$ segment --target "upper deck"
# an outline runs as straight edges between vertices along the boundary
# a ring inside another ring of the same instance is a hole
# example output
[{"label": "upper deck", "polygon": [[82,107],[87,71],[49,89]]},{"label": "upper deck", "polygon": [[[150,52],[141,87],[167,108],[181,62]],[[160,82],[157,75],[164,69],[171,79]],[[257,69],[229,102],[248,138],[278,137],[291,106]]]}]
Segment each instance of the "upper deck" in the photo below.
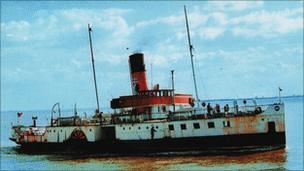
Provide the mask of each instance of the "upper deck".
[{"label": "upper deck", "polygon": [[188,105],[191,103],[192,97],[190,94],[174,94],[174,91],[171,89],[164,89],[160,90],[149,90],[137,92],[139,93],[135,95],[125,96],[121,96],[118,98],[112,99],[111,104],[111,108],[116,109],[120,108],[137,107],[145,107],[157,105],[170,105],[174,104],[179,105]]}]

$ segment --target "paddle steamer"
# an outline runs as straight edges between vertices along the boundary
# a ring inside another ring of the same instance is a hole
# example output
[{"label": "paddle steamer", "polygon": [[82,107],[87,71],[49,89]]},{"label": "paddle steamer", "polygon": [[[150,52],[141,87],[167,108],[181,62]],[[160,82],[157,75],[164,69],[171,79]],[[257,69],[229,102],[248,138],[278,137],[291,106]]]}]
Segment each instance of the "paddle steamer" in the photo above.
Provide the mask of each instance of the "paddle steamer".
[{"label": "paddle steamer", "polygon": [[[252,149],[264,147],[274,147],[285,148],[285,140],[284,105],[281,101],[266,105],[258,105],[254,99],[252,105],[248,105],[250,100],[235,101],[231,104],[225,104],[221,106],[218,104],[214,105],[198,99],[194,68],[192,51],[193,47],[191,43],[186,10],[185,8],[185,14],[188,39],[196,97],[194,99],[191,94],[187,94],[177,93],[174,88],[174,71],[171,71],[172,77],[172,88],[162,90],[158,83],[149,89],[147,79],[143,53],[134,53],[129,56],[129,60],[132,94],[112,99],[110,105],[113,110],[109,117],[105,117],[104,113],[100,112],[98,98],[93,52],[92,47],[91,34],[92,28],[88,26],[97,105],[96,113],[90,118],[78,116],[76,112],[71,117],[61,117],[59,103],[54,104],[51,113],[51,120],[49,125],[45,126],[36,126],[36,119],[38,118],[33,117],[33,125],[30,126],[16,125],[12,127],[12,134],[10,139],[18,144],[24,149],[44,150],[57,149],[69,149],[72,147],[77,147],[77,149],[90,149],[101,152],[145,152],[174,151],[184,151],[193,150],[197,151],[214,150],[223,150]],[[55,118],[55,113],[60,115]]]}]

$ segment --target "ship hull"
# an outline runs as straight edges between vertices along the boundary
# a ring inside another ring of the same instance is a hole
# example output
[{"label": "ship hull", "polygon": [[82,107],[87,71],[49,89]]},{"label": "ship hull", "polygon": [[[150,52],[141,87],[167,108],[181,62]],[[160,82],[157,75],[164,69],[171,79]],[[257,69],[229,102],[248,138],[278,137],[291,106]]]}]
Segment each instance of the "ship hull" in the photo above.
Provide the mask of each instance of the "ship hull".
[{"label": "ship hull", "polygon": [[58,143],[36,142],[20,144],[19,150],[23,152],[53,152],[57,153],[60,152],[65,153],[82,152],[105,153],[118,153],[133,154],[150,152],[148,153],[166,152],[193,151],[209,153],[223,153],[235,151],[240,152],[249,152],[255,149],[265,149],[267,150],[272,149],[285,148],[285,132],[278,132],[274,133],[245,134],[234,135],[216,136],[197,137],[181,138],[170,138],[147,140],[115,140],[109,141],[87,142],[70,142]]}]

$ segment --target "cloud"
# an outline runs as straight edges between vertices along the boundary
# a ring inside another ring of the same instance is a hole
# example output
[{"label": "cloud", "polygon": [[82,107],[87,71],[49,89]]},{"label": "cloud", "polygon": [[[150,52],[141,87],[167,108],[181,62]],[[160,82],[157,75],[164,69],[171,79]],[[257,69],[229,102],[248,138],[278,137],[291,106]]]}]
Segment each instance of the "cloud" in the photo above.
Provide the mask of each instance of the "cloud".
[{"label": "cloud", "polygon": [[[144,16],[151,18],[141,21],[135,21],[138,17],[131,17],[142,13],[133,13],[131,9],[112,8],[108,9],[83,9],[79,8],[55,10],[41,10],[34,13],[29,20],[4,20],[1,24],[2,43],[1,52],[3,64],[1,68],[2,83],[10,99],[5,103],[16,104],[14,100],[20,96],[25,106],[29,105],[26,100],[35,97],[50,97],[45,102],[50,103],[58,98],[69,97],[65,102],[78,101],[88,105],[95,104],[92,78],[92,72],[87,35],[87,24],[90,23],[93,27],[93,43],[98,85],[100,86],[102,98],[110,100],[110,94],[117,96],[129,93],[129,80],[127,59],[131,51],[126,51],[126,47],[137,49],[141,48],[145,56],[146,68],[149,72],[149,66],[153,63],[153,81],[160,83],[162,87],[170,84],[170,69],[176,69],[176,76],[177,88],[186,92],[192,92],[192,86],[191,68],[184,15],[182,9],[171,15],[164,15],[161,11],[157,14]],[[235,97],[235,91],[244,97],[253,95],[248,90],[253,90],[259,95],[273,95],[270,88],[277,87],[277,83],[283,83],[291,89],[288,94],[302,92],[303,57],[302,40],[293,37],[286,39],[281,37],[292,33],[302,33],[303,26],[298,24],[303,22],[303,9],[299,8],[281,7],[262,10],[263,2],[240,2],[235,5],[230,2],[224,2],[212,1],[211,3],[224,3],[218,7],[204,9],[208,6],[189,7],[188,14],[191,34],[195,50],[194,58],[199,87],[203,87],[201,93],[210,93],[209,98],[220,97]],[[260,39],[268,36],[277,36],[276,39]],[[108,105],[108,101],[102,99],[103,103]],[[243,36],[248,39],[242,40]],[[151,76],[148,71],[147,76]]]},{"label": "cloud", "polygon": [[148,62],[156,65],[160,67],[167,67],[173,64],[178,62],[178,61],[186,56],[188,56],[187,46],[177,43],[176,43],[174,39],[171,39],[169,38],[164,41],[159,42],[154,49],[147,51],[146,54]]},{"label": "cloud", "polygon": [[11,39],[13,39],[19,41],[25,41],[29,39],[30,35],[29,33],[31,29],[31,24],[30,26],[29,22],[21,20],[22,21],[11,21],[7,23],[1,23],[1,28],[3,35]]},{"label": "cloud", "polygon": [[[295,47],[286,45],[284,48],[279,49],[274,52],[268,48],[261,46],[253,47],[249,47],[244,49],[236,50],[223,50],[207,51],[203,53],[199,53],[197,56],[197,61],[202,65],[206,68],[206,71],[210,70],[212,74],[212,70],[222,68],[228,72],[233,75],[246,74],[264,74],[269,75],[269,73],[273,73],[285,75],[288,73],[298,74],[298,72],[301,67],[303,68],[303,61],[302,57],[303,53],[303,49],[299,47]],[[272,70],[275,66],[276,70]],[[209,64],[213,63],[213,65]]]},{"label": "cloud", "polygon": [[[196,67],[198,84],[204,84],[208,90],[213,90],[212,93],[205,92],[207,97],[210,96],[218,96],[218,98],[223,98],[223,95],[226,94],[231,97],[252,97],[252,92],[255,92],[259,96],[272,96],[276,87],[280,85],[289,89],[287,94],[294,91],[298,93],[302,93],[303,81],[302,77],[303,75],[303,51],[302,47],[294,47],[291,45],[282,45],[283,49],[277,47],[275,51],[270,47],[259,46],[233,50],[225,50],[223,49],[200,52],[196,56]],[[204,70],[201,73],[200,70]],[[218,84],[220,83],[226,83],[224,84]],[[293,84],[290,83],[291,80]]]},{"label": "cloud", "polygon": [[163,24],[174,25],[172,26],[182,24],[184,20],[184,16],[182,15],[170,15],[172,16],[163,17],[159,17],[155,19],[141,21],[136,23],[136,27],[138,28],[145,27],[151,25],[159,24]]},{"label": "cloud", "polygon": [[231,25],[233,25],[232,29],[232,33],[237,36],[253,37],[258,36],[273,36],[279,34],[283,34],[303,29],[303,9],[293,9],[292,10],[288,9],[279,11],[269,11],[261,10],[263,11],[252,12],[246,15],[238,17],[232,18],[230,21]]},{"label": "cloud", "polygon": [[259,7],[263,6],[264,2],[262,1],[209,1],[205,8],[203,9],[207,10],[211,10],[210,9],[214,10],[225,11],[241,11],[249,9],[259,8]]},{"label": "cloud", "polygon": [[86,29],[88,23],[92,24],[94,29],[101,28],[111,33],[111,35],[117,39],[122,39],[128,36],[132,33],[133,29],[132,27],[129,27],[123,16],[131,10],[127,9],[123,9],[111,8],[103,10],[85,9],[73,9],[55,10],[47,12],[43,11],[36,12],[43,16],[36,18],[32,21],[12,21],[5,23],[6,22],[1,23],[1,27],[7,39],[11,41],[24,40],[29,41],[40,40],[44,40],[52,38],[58,39],[63,34],[68,34],[78,32],[82,30]]},{"label": "cloud", "polygon": [[[268,11],[264,10],[254,11],[252,12],[245,9],[259,8],[263,6],[263,1],[244,1],[234,2],[212,1],[207,4],[207,7],[211,5],[217,7],[207,10],[203,10],[206,6],[202,8],[195,7],[192,11],[188,9],[188,18],[192,36],[199,35],[202,39],[213,40],[223,35],[223,33],[231,33],[235,36],[250,38],[259,36],[262,37],[271,37],[297,31],[303,29],[303,8],[295,8],[289,9]],[[141,29],[150,25],[163,24],[167,25],[174,33],[178,41],[186,37],[185,28],[185,23],[184,14],[179,14],[161,17],[149,20],[141,21],[136,24],[136,29]],[[232,14],[230,13],[224,13],[224,11],[228,11],[233,10],[238,11]]]},{"label": "cloud", "polygon": [[206,27],[208,28],[203,28],[200,30],[199,31],[199,35],[201,38],[208,39],[214,39],[219,36],[223,34],[225,30],[223,28],[217,27]]},{"label": "cloud", "polygon": [[[134,32],[134,27],[128,25],[128,24],[124,16],[133,10],[127,9],[111,8],[102,10],[73,8],[73,9],[54,10],[48,11],[43,10],[37,11],[35,17],[33,19],[25,21],[25,20],[2,22],[1,25],[1,34],[4,35],[1,39],[5,44],[20,47],[18,50],[24,53],[26,48],[31,49],[38,49],[41,51],[45,50],[46,52],[51,46],[54,50],[56,47],[60,48],[65,47],[66,50],[70,48],[80,53],[77,55],[88,56],[89,51],[87,41],[87,37],[84,42],[82,36],[87,36],[87,24],[90,23],[93,29],[93,46],[96,60],[109,62],[115,65],[124,59],[125,51],[122,51],[128,46],[130,39],[130,35]],[[6,46],[2,50],[9,53],[11,52]],[[74,61],[72,61],[76,66],[80,66],[80,64]],[[30,52],[32,57],[37,55]],[[79,39],[83,43],[77,43]],[[36,50],[33,51],[38,54]]]}]

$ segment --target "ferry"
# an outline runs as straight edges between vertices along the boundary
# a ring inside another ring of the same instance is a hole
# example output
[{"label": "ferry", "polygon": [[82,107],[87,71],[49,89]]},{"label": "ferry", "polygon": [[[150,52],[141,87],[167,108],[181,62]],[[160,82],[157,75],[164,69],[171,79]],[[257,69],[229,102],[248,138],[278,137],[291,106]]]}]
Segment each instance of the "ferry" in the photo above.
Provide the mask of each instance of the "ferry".
[{"label": "ferry", "polygon": [[[162,152],[185,151],[215,151],[248,150],[266,148],[285,148],[286,140],[284,115],[285,117],[284,104],[281,100],[265,105],[258,105],[255,100],[250,99],[239,101],[233,101],[233,105],[225,104],[221,106],[218,104],[211,104],[198,99],[192,51],[193,47],[191,43],[186,8],[184,8],[188,40],[196,99],[190,94],[179,93],[175,91],[174,84],[174,70],[171,71],[172,87],[168,89],[162,89],[158,83],[149,89],[144,60],[144,54],[139,52],[131,54],[128,61],[129,65],[132,91],[131,95],[126,95],[115,98],[110,101],[110,105],[113,110],[111,114],[106,114],[100,111],[98,97],[91,35],[92,29],[88,24],[88,29],[96,97],[97,105],[95,113],[90,117],[80,117],[76,112],[68,117],[62,117],[60,113],[60,107],[59,103],[54,104],[51,113],[51,120],[49,124],[45,126],[37,126],[36,121],[37,117],[33,117],[33,123],[30,127],[19,124],[13,125],[10,139],[20,146],[21,149],[27,149],[36,151],[69,150],[81,150],[98,152],[102,153],[109,152],[119,152],[123,153],[138,152]],[[253,105],[247,105],[251,100]],[[23,113],[18,113],[19,117]]]}]

